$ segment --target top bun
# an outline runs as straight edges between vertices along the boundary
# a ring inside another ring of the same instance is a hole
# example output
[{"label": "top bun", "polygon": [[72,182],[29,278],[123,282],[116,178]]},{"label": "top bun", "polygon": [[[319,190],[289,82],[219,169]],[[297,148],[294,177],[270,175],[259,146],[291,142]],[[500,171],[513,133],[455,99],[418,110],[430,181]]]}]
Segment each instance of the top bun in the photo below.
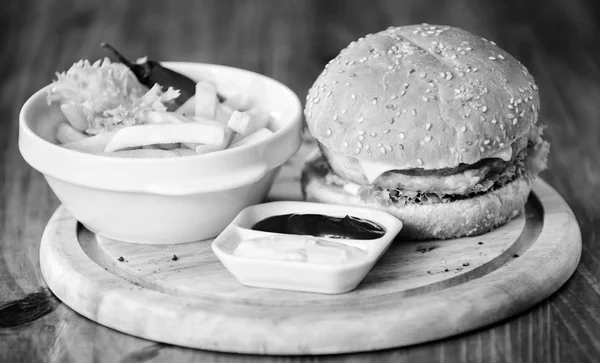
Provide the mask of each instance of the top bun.
[{"label": "top bun", "polygon": [[305,109],[305,116],[310,131],[324,146],[354,158],[393,165],[401,169],[419,168],[432,169],[455,167],[462,163],[472,164],[508,146],[527,133],[538,118],[539,96],[533,78],[522,64],[494,43],[463,30],[451,27],[423,24],[391,28],[375,34],[368,35],[353,42],[326,66],[309,91]]}]

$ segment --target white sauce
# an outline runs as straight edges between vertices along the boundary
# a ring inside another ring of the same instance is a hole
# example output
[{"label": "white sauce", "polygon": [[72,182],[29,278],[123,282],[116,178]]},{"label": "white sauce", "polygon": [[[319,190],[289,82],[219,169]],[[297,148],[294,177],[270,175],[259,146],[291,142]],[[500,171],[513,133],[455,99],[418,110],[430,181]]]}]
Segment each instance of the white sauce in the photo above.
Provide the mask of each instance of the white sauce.
[{"label": "white sauce", "polygon": [[245,240],[242,241],[233,252],[234,256],[257,259],[299,262],[313,264],[337,265],[347,263],[367,258],[367,253],[362,249],[340,243],[309,236],[293,235],[274,235]]}]

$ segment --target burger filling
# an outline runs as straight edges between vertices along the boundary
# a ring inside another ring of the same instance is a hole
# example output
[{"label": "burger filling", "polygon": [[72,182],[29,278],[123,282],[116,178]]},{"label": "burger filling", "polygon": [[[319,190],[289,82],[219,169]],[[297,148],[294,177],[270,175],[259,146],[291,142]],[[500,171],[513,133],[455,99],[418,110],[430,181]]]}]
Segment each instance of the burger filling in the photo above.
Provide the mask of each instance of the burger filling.
[{"label": "burger filling", "polygon": [[[512,145],[512,154],[509,160],[494,157],[483,159],[473,164],[464,164],[454,168],[432,170],[416,169],[387,171],[379,176],[371,185],[355,185],[354,192],[364,200],[376,200],[382,205],[394,204],[403,205],[412,203],[421,204],[444,203],[469,198],[498,189],[520,177],[532,179],[545,168],[550,145],[541,138],[543,127],[534,127],[527,136],[515,141]],[[329,183],[339,184],[349,191],[348,182],[330,171],[327,177]]]}]

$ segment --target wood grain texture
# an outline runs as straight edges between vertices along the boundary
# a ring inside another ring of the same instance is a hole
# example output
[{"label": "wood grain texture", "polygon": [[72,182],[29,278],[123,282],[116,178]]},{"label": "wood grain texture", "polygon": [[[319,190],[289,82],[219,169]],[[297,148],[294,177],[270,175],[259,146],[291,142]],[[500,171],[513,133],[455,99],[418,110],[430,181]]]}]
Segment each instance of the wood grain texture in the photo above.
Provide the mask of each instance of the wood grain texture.
[{"label": "wood grain texture", "polygon": [[[552,297],[530,310],[493,327],[428,344],[379,352],[297,360],[315,361],[326,360],[350,362],[369,361],[535,362],[596,361],[600,354],[600,220],[600,101],[599,2],[590,0],[504,1],[482,0],[435,1],[429,0],[317,1],[231,1],[227,0],[177,1],[22,0],[5,2],[1,11],[0,54],[0,305],[25,299],[44,287],[38,261],[40,236],[58,202],[39,174],[27,166],[19,155],[16,145],[18,111],[28,96],[51,80],[54,71],[64,69],[79,58],[95,59],[104,54],[98,46],[100,41],[109,41],[131,57],[147,54],[157,59],[197,61],[226,64],[264,73],[289,85],[302,98],[326,62],[351,40],[391,25],[426,22],[456,25],[495,41],[527,66],[540,86],[542,121],[548,125],[547,138],[552,144],[549,170],[542,175],[569,203],[581,227],[583,246],[582,261],[572,278]],[[222,354],[178,348],[149,342],[110,330],[79,316],[61,304],[50,313],[24,325],[0,329],[0,362],[106,362],[167,361],[190,362],[263,360],[257,357]],[[272,357],[265,361],[292,361],[284,357]]]},{"label": "wood grain texture", "polygon": [[356,290],[340,295],[327,295],[245,287],[237,282],[212,252],[208,241],[166,246],[130,244],[96,237],[80,225],[64,207],[60,207],[51,218],[42,238],[40,257],[41,269],[48,286],[63,302],[81,314],[103,325],[137,336],[157,341],[190,347],[236,353],[275,354],[326,354],[368,351],[414,344],[455,335],[496,322],[526,309],[555,292],[571,275],[579,262],[581,251],[581,238],[578,225],[568,206],[552,188],[540,181],[535,186],[523,216],[483,236],[433,242],[395,242]]}]

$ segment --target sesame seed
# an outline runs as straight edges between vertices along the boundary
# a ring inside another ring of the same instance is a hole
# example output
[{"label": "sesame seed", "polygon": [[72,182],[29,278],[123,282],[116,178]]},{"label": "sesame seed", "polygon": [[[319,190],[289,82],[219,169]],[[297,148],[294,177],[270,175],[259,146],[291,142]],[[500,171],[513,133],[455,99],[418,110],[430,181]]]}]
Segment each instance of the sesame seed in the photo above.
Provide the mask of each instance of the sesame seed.
[{"label": "sesame seed", "polygon": [[420,76],[422,79],[426,78],[427,74],[428,73],[424,72],[423,73],[422,72]]},{"label": "sesame seed", "polygon": [[372,102],[374,106],[375,105],[377,104],[377,98],[373,98]]},{"label": "sesame seed", "polygon": [[453,77],[453,75],[449,72],[447,72],[446,79],[447,80],[451,80]]},{"label": "sesame seed", "polygon": [[382,147],[382,143],[378,143],[377,142],[376,147]]},{"label": "sesame seed", "polygon": [[429,130],[431,129],[432,125],[431,123],[427,123],[426,125],[426,129]]},{"label": "sesame seed", "polygon": [[473,72],[477,72],[478,70],[477,66],[476,68],[475,66],[472,70]]},{"label": "sesame seed", "polygon": [[348,82],[346,82],[345,85],[347,87],[349,87],[351,84]]},{"label": "sesame seed", "polygon": [[430,90],[429,88],[425,90],[425,93],[429,94],[430,92],[431,94],[431,88]]},{"label": "sesame seed", "polygon": [[537,91],[538,89],[538,88],[535,84],[532,86],[533,90]]},{"label": "sesame seed", "polygon": [[485,112],[483,113],[487,112],[488,108],[487,106],[483,106],[482,108],[482,112]]},{"label": "sesame seed", "polygon": [[357,138],[361,141],[363,141],[365,137],[362,135],[361,135]]},{"label": "sesame seed", "polygon": [[419,165],[423,165],[423,160],[419,158],[418,157],[417,162]]},{"label": "sesame seed", "polygon": [[506,116],[510,119],[511,119],[515,117],[516,116],[511,113],[510,113]]},{"label": "sesame seed", "polygon": [[499,54],[498,57],[499,59],[504,60],[505,58],[503,55]]},{"label": "sesame seed", "polygon": [[370,146],[368,143],[365,147],[365,151],[369,151],[370,150]]},{"label": "sesame seed", "polygon": [[390,100],[391,98],[393,100],[398,98],[398,96],[397,95],[394,95],[390,96]]},{"label": "sesame seed", "polygon": [[464,73],[462,72],[458,72],[458,75],[462,77],[463,75],[464,77]]},{"label": "sesame seed", "polygon": [[473,49],[471,47],[467,47],[465,48],[467,51],[471,51]]},{"label": "sesame seed", "polygon": [[343,109],[342,112],[344,114],[346,114],[348,110],[347,109]]},{"label": "sesame seed", "polygon": [[351,98],[354,99],[356,98],[356,95],[355,94],[351,94]]},{"label": "sesame seed", "polygon": [[500,124],[500,129],[502,130],[506,129],[505,128],[504,124]]},{"label": "sesame seed", "polygon": [[430,142],[432,138],[431,136],[427,136],[427,138],[426,136],[424,140],[427,142]]},{"label": "sesame seed", "polygon": [[456,88],[458,89],[454,89],[455,93],[460,94],[461,93],[460,89]]},{"label": "sesame seed", "polygon": [[382,154],[386,154],[386,149],[382,146],[381,148],[380,146],[380,150]]},{"label": "sesame seed", "polygon": [[411,112],[412,115],[415,116],[417,115],[416,109],[413,108]]},{"label": "sesame seed", "polygon": [[531,105],[531,109],[534,113],[536,110],[535,104],[533,104]]},{"label": "sesame seed", "polygon": [[361,150],[357,148],[356,150],[355,148],[355,153],[358,154],[359,154]]},{"label": "sesame seed", "polygon": [[451,57],[451,59],[456,59],[457,57],[456,53],[455,55],[454,53]]},{"label": "sesame seed", "polygon": [[500,144],[499,142],[499,147],[503,148],[505,144],[501,142]]},{"label": "sesame seed", "polygon": [[405,89],[409,87],[409,84],[408,83],[404,83],[403,87],[405,88]]},{"label": "sesame seed", "polygon": [[424,102],[428,102],[429,99],[425,96],[423,96],[422,99]]},{"label": "sesame seed", "polygon": [[326,130],[327,136],[331,136],[332,132],[333,131],[329,128]]},{"label": "sesame seed", "polygon": [[364,135],[366,132],[362,130],[358,131],[359,135]]},{"label": "sesame seed", "polygon": [[518,119],[517,118],[513,119],[513,120],[512,124],[515,125],[518,123]]},{"label": "sesame seed", "polygon": [[498,123],[496,122],[498,121],[494,118],[490,121],[494,124]]},{"label": "sesame seed", "polygon": [[362,142],[358,141],[357,143],[357,147],[360,148],[364,147],[363,146]]},{"label": "sesame seed", "polygon": [[464,124],[461,129],[462,132],[466,132],[467,130],[467,128]]},{"label": "sesame seed", "polygon": [[375,132],[371,132],[370,135],[372,137],[376,137],[377,135],[377,133]]},{"label": "sesame seed", "polygon": [[490,142],[490,140],[484,140],[484,145],[488,145]]},{"label": "sesame seed", "polygon": [[391,145],[387,145],[386,147],[388,151],[391,151],[389,152],[393,151],[393,147]]},{"label": "sesame seed", "polygon": [[441,78],[445,78],[446,76],[445,72],[441,72],[440,75]]},{"label": "sesame seed", "polygon": [[497,44],[493,41],[490,41],[490,44],[495,45]]},{"label": "sesame seed", "polygon": [[405,139],[405,137],[406,137],[404,133],[400,132],[399,135],[400,139]]},{"label": "sesame seed", "polygon": [[495,57],[491,56],[488,58],[493,61],[497,60],[496,59]]},{"label": "sesame seed", "polygon": [[406,94],[406,90],[402,90],[400,94],[400,96],[404,96]]},{"label": "sesame seed", "polygon": [[514,107],[511,103],[510,105],[509,103],[508,108],[512,110],[513,108],[514,110]]},{"label": "sesame seed", "polygon": [[519,115],[520,117],[524,117],[524,113],[526,112],[522,111]]},{"label": "sesame seed", "polygon": [[335,121],[339,118],[338,117],[336,113],[333,117],[333,121]]},{"label": "sesame seed", "polygon": [[484,147],[480,147],[480,152],[483,152],[481,153],[485,152],[485,148]]},{"label": "sesame seed", "polygon": [[317,97],[313,100],[313,104],[314,102],[315,104],[319,102],[319,97]]},{"label": "sesame seed", "polygon": [[348,147],[349,145],[350,144],[346,141],[343,141],[343,143],[344,147]]},{"label": "sesame seed", "polygon": [[519,92],[523,93],[524,91],[524,89],[519,87],[518,90]]},{"label": "sesame seed", "polygon": [[382,131],[382,134],[387,134],[391,131],[388,129],[386,129]]}]

